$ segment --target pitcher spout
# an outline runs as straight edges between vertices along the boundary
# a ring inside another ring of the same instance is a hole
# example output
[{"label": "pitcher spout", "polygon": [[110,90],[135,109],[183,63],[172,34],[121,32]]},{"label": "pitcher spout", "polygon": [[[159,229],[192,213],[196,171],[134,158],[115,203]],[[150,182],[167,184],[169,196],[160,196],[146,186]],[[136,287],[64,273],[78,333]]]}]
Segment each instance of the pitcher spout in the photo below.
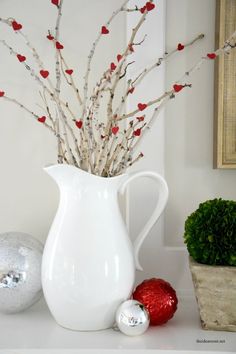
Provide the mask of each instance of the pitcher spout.
[{"label": "pitcher spout", "polygon": [[113,190],[116,194],[122,182],[126,179],[126,175],[117,176],[109,178],[94,175],[78,168],[72,165],[60,164],[55,165],[51,165],[44,168],[47,173],[57,184],[61,189],[70,188],[70,189],[75,188],[76,191],[79,186],[80,190],[82,186],[89,187],[92,191],[93,189],[98,190],[104,189],[109,190]]},{"label": "pitcher spout", "polygon": [[78,177],[78,174],[85,173],[87,172],[81,171],[77,168],[75,166],[62,164],[54,164],[56,165],[52,165],[44,167],[44,171],[46,171],[49,176],[60,186],[62,185],[66,185],[72,181],[74,179]]}]

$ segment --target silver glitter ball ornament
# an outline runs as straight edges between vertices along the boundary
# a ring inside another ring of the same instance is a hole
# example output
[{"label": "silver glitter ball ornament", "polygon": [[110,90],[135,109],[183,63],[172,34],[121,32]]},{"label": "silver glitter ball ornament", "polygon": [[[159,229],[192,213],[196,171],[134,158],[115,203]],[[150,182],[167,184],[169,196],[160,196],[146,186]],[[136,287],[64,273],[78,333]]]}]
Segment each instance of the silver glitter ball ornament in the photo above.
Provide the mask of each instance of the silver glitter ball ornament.
[{"label": "silver glitter ball ornament", "polygon": [[116,324],[120,331],[125,334],[129,336],[135,336],[143,334],[147,330],[150,321],[148,312],[147,311],[143,304],[135,300],[127,300],[121,304],[118,308],[116,312]]},{"label": "silver glitter ball ornament", "polygon": [[13,313],[21,311],[32,305],[39,300],[42,294],[41,279],[41,265],[43,246],[40,242],[28,234],[17,232],[10,232],[8,233],[0,234],[0,312],[7,313]]}]

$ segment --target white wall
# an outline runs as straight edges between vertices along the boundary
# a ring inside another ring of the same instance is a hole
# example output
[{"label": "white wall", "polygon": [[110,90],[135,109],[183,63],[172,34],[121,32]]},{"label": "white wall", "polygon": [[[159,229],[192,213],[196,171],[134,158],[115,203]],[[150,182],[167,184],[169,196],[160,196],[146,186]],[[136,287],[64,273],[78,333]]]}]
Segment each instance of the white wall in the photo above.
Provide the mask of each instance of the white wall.
[{"label": "white wall", "polygon": [[[170,197],[166,211],[165,236],[167,244],[172,246],[182,245],[182,238],[185,218],[197,208],[200,202],[217,197],[236,200],[236,170],[225,170],[213,169],[213,109],[214,99],[213,95],[214,79],[214,63],[209,61],[200,68],[189,80],[193,85],[192,89],[187,89],[179,94],[166,108],[166,132],[165,165],[166,177],[170,191]],[[193,47],[189,48],[175,56],[166,66],[166,81],[168,87],[186,71],[203,55],[214,50],[215,6],[215,0],[167,0],[166,46],[167,50],[173,48],[176,43],[188,41],[201,32],[205,34],[205,38]]]},{"label": "white wall", "polygon": [[[183,224],[186,216],[195,209],[200,201],[217,196],[236,199],[236,192],[234,186],[236,171],[212,170],[213,78],[213,64],[208,62],[192,79],[193,88],[182,93],[166,107],[141,148],[145,155],[144,159],[134,169],[152,169],[165,176],[169,185],[170,195],[165,215],[154,228],[143,245],[140,258],[145,272],[137,274],[137,281],[153,276],[167,278],[177,289],[185,289],[192,286],[187,268],[187,254],[182,245]],[[58,199],[56,186],[42,170],[43,166],[56,161],[55,151],[55,143],[52,136],[30,117],[19,109],[2,101],[0,105],[0,159],[1,163],[0,186],[0,233],[13,230],[27,232],[44,241],[56,209]],[[141,49],[137,47],[136,62],[129,74],[133,75],[165,51],[165,36],[167,50],[175,47],[176,43],[186,41],[202,31],[207,37],[200,43],[173,58],[166,66],[166,83],[167,87],[195,62],[200,55],[213,49],[214,33],[214,12],[215,0],[157,0],[156,3],[158,10],[150,14],[149,20],[145,24],[139,38],[148,32],[148,36]],[[81,2],[83,1],[65,1],[62,25],[63,42],[68,49],[69,59],[73,67],[77,67],[79,76],[84,70],[87,55],[96,32],[108,17],[113,9],[120,4],[121,0],[112,1],[106,0]],[[51,45],[44,37],[49,25],[54,24],[55,10],[48,0],[35,1],[23,0],[1,0],[0,7],[1,17],[13,17],[22,22],[35,43],[39,44],[39,49],[48,65],[52,66]],[[9,56],[6,50],[0,46],[0,89],[22,100],[29,106],[37,110],[37,88],[34,82],[30,82],[26,73],[13,56]],[[130,219],[131,236],[133,240],[150,214],[155,202],[154,186],[148,181],[141,181],[132,187],[130,205],[131,212]],[[127,27],[125,32],[125,18],[121,17],[114,25],[116,36],[115,41],[110,41],[107,47],[101,46],[98,54],[96,72],[100,73],[105,62],[109,63],[123,45],[135,22],[138,14],[127,19]],[[142,100],[155,97],[165,89],[165,68],[163,67],[146,81],[129,103],[128,108]],[[17,37],[18,51],[23,51],[19,44],[19,38],[1,23],[1,38],[6,34],[12,45]],[[167,7],[167,18],[165,18],[165,7]],[[95,72],[92,80],[97,80]]]}]

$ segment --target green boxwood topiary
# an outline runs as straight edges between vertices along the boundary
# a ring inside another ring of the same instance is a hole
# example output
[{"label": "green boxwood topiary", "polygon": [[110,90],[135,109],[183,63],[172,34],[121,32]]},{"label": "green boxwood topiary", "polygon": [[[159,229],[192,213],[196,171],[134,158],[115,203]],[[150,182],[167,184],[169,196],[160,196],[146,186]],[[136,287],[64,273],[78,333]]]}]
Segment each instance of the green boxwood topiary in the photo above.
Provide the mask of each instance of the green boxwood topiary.
[{"label": "green boxwood topiary", "polygon": [[236,266],[236,201],[227,200],[223,200],[221,198],[206,201],[200,204],[197,210],[190,215],[186,220],[185,225],[184,242],[186,243],[189,254],[196,262],[212,265],[231,265]]}]

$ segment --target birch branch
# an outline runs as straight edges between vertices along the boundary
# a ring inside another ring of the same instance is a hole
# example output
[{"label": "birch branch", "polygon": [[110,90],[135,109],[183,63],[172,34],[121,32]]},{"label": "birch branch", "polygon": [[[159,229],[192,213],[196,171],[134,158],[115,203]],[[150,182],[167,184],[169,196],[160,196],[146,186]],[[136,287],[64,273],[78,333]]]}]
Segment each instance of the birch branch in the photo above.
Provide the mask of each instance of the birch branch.
[{"label": "birch branch", "polygon": [[[53,96],[53,91],[52,93],[49,89],[43,82],[40,78],[35,72],[27,63],[28,62],[25,61],[21,62],[30,73],[32,77],[36,79],[36,80],[44,90],[48,92],[50,96]],[[10,54],[14,54],[17,58],[18,53],[4,40],[0,40],[0,44],[1,43],[6,47],[7,47],[10,52]]]},{"label": "birch branch", "polygon": [[[0,98],[3,99],[9,102],[13,103],[18,106],[25,111],[35,118],[38,121],[41,117],[28,108],[23,104],[16,99],[5,95],[4,96]],[[48,129],[55,135],[56,135],[56,132],[54,128],[45,122],[42,122],[43,125]],[[60,136],[60,138],[63,143],[63,140]]]},{"label": "birch branch", "polygon": [[[185,73],[175,84],[181,84],[184,80],[188,78],[194,73],[198,70],[199,70],[202,64],[210,60],[211,61],[215,59],[218,56],[229,52],[231,49],[236,47],[236,30],[224,43],[222,46],[213,52],[208,54],[200,59],[191,69],[186,72]],[[147,127],[145,128],[143,134],[142,138],[146,133],[152,126],[156,118],[165,104],[169,101],[168,100],[175,97],[175,92],[172,90],[166,94],[162,95],[163,99],[162,103],[157,107],[156,107],[150,120]],[[137,148],[140,142],[140,138],[135,145],[134,148]],[[183,84],[183,88],[185,87]]]},{"label": "birch branch", "polygon": [[[80,105],[82,105],[82,100],[80,95],[79,90],[76,86],[74,80],[71,73],[69,76],[69,78],[67,77],[66,76],[63,69],[63,66],[62,67],[62,71],[65,78],[67,82],[73,89],[75,93],[77,98]],[[70,70],[69,67],[66,62],[60,51],[59,55],[60,55],[61,64],[63,65],[64,63],[65,70]],[[69,79],[70,77],[70,81]]]},{"label": "birch branch", "polygon": [[[127,46],[123,54],[122,53],[122,58],[119,64],[115,69],[113,74],[115,78],[112,86],[110,92],[110,97],[109,101],[107,105],[107,122],[105,130],[105,136],[109,137],[111,126],[112,128],[112,122],[114,121],[112,105],[115,93],[116,88],[119,81],[120,77],[121,70],[127,56],[133,50],[131,50],[134,40],[139,29],[142,25],[146,19],[147,11],[145,11],[145,12],[141,17],[136,26],[132,29],[132,33]],[[100,161],[106,159],[107,161],[107,158],[105,152],[105,146],[107,142],[108,138],[105,138],[102,144],[102,148],[101,149],[103,153],[102,154],[99,160]]]},{"label": "birch branch", "polygon": [[[150,72],[161,65],[163,62],[172,56],[177,52],[179,51],[178,46],[177,47],[168,53],[166,53],[161,57],[153,64],[147,68],[144,69],[134,80],[130,79],[128,87],[125,94],[122,98],[121,102],[120,103],[115,111],[115,114],[121,115],[120,114],[125,104],[131,89],[133,92],[135,89]],[[199,40],[204,38],[204,34],[201,34],[189,42],[185,43],[186,44],[181,44],[181,48],[183,49],[192,45],[198,41]]]},{"label": "birch branch", "polygon": [[52,123],[53,126],[56,132],[55,123],[55,121],[54,121],[49,107],[46,96],[45,92],[44,90],[42,94],[40,91],[40,95],[42,100],[45,107],[45,111],[47,115]]},{"label": "birch branch", "polygon": [[[165,61],[175,54],[176,53],[180,51],[177,45],[177,47],[168,53],[166,53],[161,57],[152,65],[147,68],[146,68],[132,81],[131,86],[134,87],[141,83],[145,76],[149,73],[154,69],[159,66]],[[201,34],[189,42],[184,44],[183,45],[183,49],[192,45],[198,41],[199,40],[204,38],[204,34]]]},{"label": "birch branch", "polygon": [[[86,72],[84,78],[84,94],[83,101],[82,114],[82,118],[84,119],[86,111],[86,107],[88,98],[88,87],[89,77],[91,70],[91,66],[92,60],[94,56],[96,48],[102,36],[102,35],[101,31],[93,43],[92,48],[88,56],[88,59]],[[105,27],[109,27],[109,26],[116,16],[121,12],[125,10],[126,5],[129,1],[130,0],[125,0],[121,7],[120,7],[115,11],[114,11],[109,19],[105,24]]]},{"label": "birch branch", "polygon": [[[64,135],[67,148],[69,156],[69,163],[73,163],[73,158],[70,147],[69,147],[66,129],[65,122],[64,112],[63,112],[59,102],[60,96],[60,90],[61,80],[60,69],[59,54],[59,50],[55,45],[55,66],[56,80],[56,84],[54,92],[56,98],[56,102],[58,107],[58,111],[59,117],[57,114],[56,118],[56,122],[57,134],[60,135],[60,129],[59,116],[63,122],[64,131]],[[61,0],[58,6],[57,7],[58,10],[56,23],[55,30],[55,44],[58,40],[59,36],[59,30],[61,17],[62,13],[61,11],[63,3],[63,0]],[[61,157],[61,153],[60,153],[62,149],[61,144],[59,139],[58,141],[58,163],[62,163],[63,161]]]},{"label": "birch branch", "polygon": [[[20,35],[24,40],[26,44],[27,47],[32,51],[33,55],[33,56],[38,64],[38,65],[41,69],[45,67],[44,64],[40,58],[40,57],[37,51],[34,46],[33,46],[24,32],[21,29],[16,32],[15,33]],[[12,21],[15,19],[11,18],[6,19],[0,18],[0,22],[7,24],[10,27],[12,27]]]},{"label": "birch branch", "polygon": [[[60,95],[61,80],[60,63],[60,49],[58,49],[55,45],[56,54],[55,52],[55,56],[56,64],[55,62],[56,79],[55,96],[58,109],[59,117],[57,117],[56,122],[57,128],[60,129],[59,120],[60,118],[61,120],[63,125],[64,131],[64,135],[68,153],[69,157],[69,162],[70,164],[78,166],[78,163],[70,147],[69,141],[67,135],[67,129],[68,129],[74,141],[74,143],[76,150],[79,156],[78,150],[79,152],[78,147],[77,140],[73,131],[73,130],[69,124],[63,110],[61,106]],[[57,43],[59,39],[60,24],[62,13],[63,0],[60,0],[60,2],[58,6],[58,12],[55,29],[55,43]],[[60,151],[60,141],[58,141],[58,147]],[[67,104],[63,105],[68,108]],[[61,159],[58,163],[62,163]],[[60,130],[59,129],[58,134],[60,134]]]},{"label": "birch branch", "polygon": [[[35,60],[38,65],[39,69],[43,69],[42,70],[46,67],[45,66],[38,53],[36,49],[32,44],[25,33],[24,33],[21,28],[20,30],[16,30],[18,31],[14,33],[17,35],[19,34],[24,40],[26,45],[30,50]],[[0,22],[2,22],[6,24],[10,27],[12,27],[12,21],[15,19],[11,18],[5,19],[0,18]],[[51,81],[49,75],[46,79],[52,91],[54,91],[54,87]]]}]

